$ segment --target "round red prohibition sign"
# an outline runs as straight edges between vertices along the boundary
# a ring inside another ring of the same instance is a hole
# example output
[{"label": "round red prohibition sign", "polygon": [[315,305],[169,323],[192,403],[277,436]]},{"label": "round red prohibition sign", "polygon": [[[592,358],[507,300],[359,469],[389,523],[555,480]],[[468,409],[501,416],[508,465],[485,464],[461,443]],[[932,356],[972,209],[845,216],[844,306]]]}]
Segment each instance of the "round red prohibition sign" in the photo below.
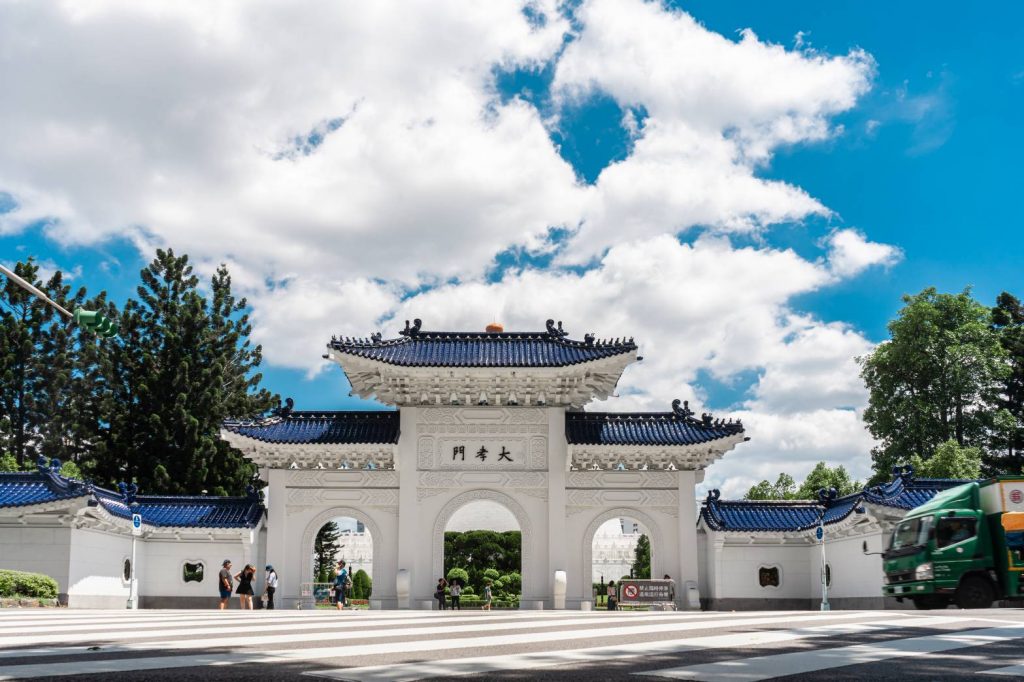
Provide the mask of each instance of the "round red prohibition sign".
[{"label": "round red prohibition sign", "polygon": [[1020,504],[1024,498],[1024,494],[1021,490],[1017,489],[1012,489],[1009,496],[1011,502],[1015,504]]},{"label": "round red prohibition sign", "polygon": [[624,594],[627,598],[632,599],[636,598],[639,593],[639,587],[634,584],[627,584],[624,589]]}]

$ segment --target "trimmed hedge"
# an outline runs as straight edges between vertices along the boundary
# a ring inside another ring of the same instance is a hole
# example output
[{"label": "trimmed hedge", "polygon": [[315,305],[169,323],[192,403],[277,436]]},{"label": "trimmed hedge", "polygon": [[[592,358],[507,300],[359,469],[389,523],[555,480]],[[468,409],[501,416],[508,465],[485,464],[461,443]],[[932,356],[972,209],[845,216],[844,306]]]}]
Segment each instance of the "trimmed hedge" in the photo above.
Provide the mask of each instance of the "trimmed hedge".
[{"label": "trimmed hedge", "polygon": [[0,570],[0,597],[10,597],[19,596],[49,599],[55,599],[58,595],[58,583],[52,578],[42,574],[10,570]]}]

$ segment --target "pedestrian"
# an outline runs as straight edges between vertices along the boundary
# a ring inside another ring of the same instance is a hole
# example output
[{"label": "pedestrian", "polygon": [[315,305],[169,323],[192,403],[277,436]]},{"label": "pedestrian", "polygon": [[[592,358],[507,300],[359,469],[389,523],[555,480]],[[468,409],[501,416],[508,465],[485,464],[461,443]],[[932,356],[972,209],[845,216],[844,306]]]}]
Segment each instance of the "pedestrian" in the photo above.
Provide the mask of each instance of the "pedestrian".
[{"label": "pedestrian", "polygon": [[219,585],[220,599],[219,610],[225,610],[228,608],[228,602],[233,591],[233,577],[230,570],[232,565],[230,560],[225,559],[222,564],[222,568],[219,573]]},{"label": "pedestrian", "polygon": [[461,594],[461,586],[460,581],[456,580],[452,582],[450,589],[451,603],[452,610],[461,610],[460,600]]},{"label": "pedestrian", "polygon": [[443,577],[438,580],[435,592],[435,598],[438,602],[438,610],[446,610],[446,596],[447,582]]},{"label": "pedestrian", "polygon": [[675,594],[675,583],[669,574],[665,574],[663,579],[669,582],[668,588],[669,594],[670,608],[673,610],[677,610],[675,602],[676,595]]},{"label": "pedestrian", "polygon": [[614,580],[610,580],[607,587],[607,610],[612,611],[617,610],[617,594]]},{"label": "pedestrian", "polygon": [[235,593],[239,595],[240,601],[240,608],[243,610],[253,610],[253,604],[252,599],[254,592],[252,584],[255,574],[255,568],[247,563],[244,568],[234,577],[238,582],[238,586]]},{"label": "pedestrian", "polygon": [[267,597],[266,609],[275,609],[274,601],[274,597],[279,581],[278,576],[272,565],[268,564],[265,568],[266,572],[265,577],[265,593]]},{"label": "pedestrian", "polygon": [[342,611],[347,604],[346,596],[348,590],[351,586],[351,580],[346,566],[346,562],[343,560],[338,563],[338,572],[334,581],[334,585],[337,609]]},{"label": "pedestrian", "polygon": [[484,591],[483,595],[484,599],[484,603],[482,607],[482,610],[490,611],[492,602],[492,587],[489,581],[484,585]]}]

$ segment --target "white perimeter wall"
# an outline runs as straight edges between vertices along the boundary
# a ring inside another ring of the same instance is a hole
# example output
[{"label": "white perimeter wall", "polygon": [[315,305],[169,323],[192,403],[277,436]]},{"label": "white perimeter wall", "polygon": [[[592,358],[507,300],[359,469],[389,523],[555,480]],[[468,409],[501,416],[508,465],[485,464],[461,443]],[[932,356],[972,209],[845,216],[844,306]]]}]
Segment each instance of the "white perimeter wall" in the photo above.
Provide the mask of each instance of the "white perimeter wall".
[{"label": "white perimeter wall", "polygon": [[7,569],[40,573],[50,576],[58,582],[60,595],[65,596],[68,592],[68,573],[70,553],[70,538],[71,530],[67,527],[47,527],[5,526],[0,528],[0,569]]},{"label": "white perimeter wall", "polygon": [[[73,529],[70,536],[68,605],[73,608],[125,608],[129,594],[129,583],[123,579],[123,561],[131,556],[131,537],[89,529]],[[146,562],[144,543],[138,543],[135,571],[137,575],[142,576]]]}]

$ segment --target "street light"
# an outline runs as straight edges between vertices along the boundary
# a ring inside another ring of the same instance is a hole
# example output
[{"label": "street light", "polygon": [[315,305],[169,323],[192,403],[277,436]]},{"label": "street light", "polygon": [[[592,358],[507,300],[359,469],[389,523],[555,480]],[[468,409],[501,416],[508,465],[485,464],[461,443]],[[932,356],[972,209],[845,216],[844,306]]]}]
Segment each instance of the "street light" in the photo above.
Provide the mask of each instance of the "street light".
[{"label": "street light", "polygon": [[106,338],[116,337],[118,330],[117,324],[101,312],[85,310],[79,307],[72,313],[51,299],[42,291],[0,263],[0,273],[6,275],[9,279],[83,328]]},{"label": "street light", "polygon": [[[820,573],[822,596],[820,611],[831,611],[828,595],[828,566],[827,562],[824,535],[824,518],[829,508],[828,503],[835,500],[839,494],[835,487],[828,489],[819,489],[818,494],[820,504],[815,535],[821,547],[821,560]],[[859,499],[852,512],[859,514],[864,514],[865,510],[859,503]]]}]

